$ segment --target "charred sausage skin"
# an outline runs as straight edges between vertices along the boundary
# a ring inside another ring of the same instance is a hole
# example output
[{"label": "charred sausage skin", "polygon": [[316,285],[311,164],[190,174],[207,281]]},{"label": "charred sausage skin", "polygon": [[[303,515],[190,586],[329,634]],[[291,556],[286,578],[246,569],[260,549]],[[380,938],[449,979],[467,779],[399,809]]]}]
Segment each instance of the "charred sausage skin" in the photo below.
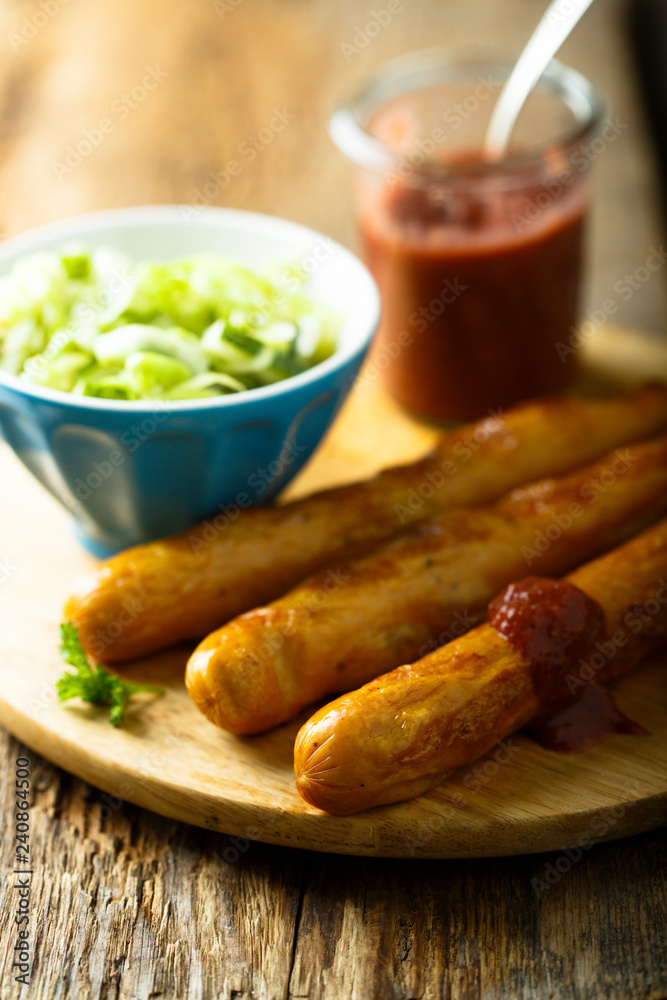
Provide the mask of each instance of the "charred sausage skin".
[{"label": "charred sausage skin", "polygon": [[186,687],[198,707],[213,723],[238,734],[256,733],[286,721],[320,697],[354,689],[404,662],[412,662],[432,649],[484,620],[486,606],[502,587],[527,574],[561,575],[618,544],[667,513],[667,435],[653,441],[621,449],[572,474],[517,489],[493,505],[452,510],[421,523],[411,531],[377,548],[369,555],[308,578],[279,600],[240,616],[207,637],[192,654],[186,670]]},{"label": "charred sausage skin", "polygon": [[79,581],[65,608],[65,617],[76,625],[86,652],[108,664],[136,658],[186,639],[200,638],[244,611],[277,598],[310,574],[366,551],[422,519],[457,506],[493,501],[514,487],[545,476],[562,474],[621,446],[667,429],[667,388],[649,386],[616,399],[585,402],[567,398],[529,403],[446,434],[432,453],[413,465],[390,469],[365,482],[326,491],[285,506],[247,509],[219,527],[199,525],[184,533],[122,552]]},{"label": "charred sausage skin", "polygon": [[[295,746],[295,771],[298,790],[308,803],[340,816],[418,796],[439,783],[449,772],[478,758],[509,734],[534,719],[542,708],[531,663],[489,624],[485,624],[413,664],[404,665],[322,708],[300,729]],[[667,519],[632,540],[570,574],[567,579],[602,607],[605,618],[604,643],[615,651],[596,668],[596,681],[607,682],[633,668],[644,656],[667,642]],[[575,676],[578,664],[571,665]]]}]

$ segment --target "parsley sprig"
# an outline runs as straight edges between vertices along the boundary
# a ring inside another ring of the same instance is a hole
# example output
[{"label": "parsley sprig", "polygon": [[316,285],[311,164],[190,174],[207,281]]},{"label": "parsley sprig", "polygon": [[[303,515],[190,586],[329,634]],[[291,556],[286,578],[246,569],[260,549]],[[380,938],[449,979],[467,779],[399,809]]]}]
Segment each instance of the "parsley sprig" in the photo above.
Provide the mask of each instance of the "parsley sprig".
[{"label": "parsley sprig", "polygon": [[137,692],[148,692],[163,696],[165,692],[163,687],[126,681],[106,670],[99,664],[91,664],[79,640],[77,627],[71,622],[67,621],[60,625],[62,643],[59,649],[65,662],[75,668],[76,672],[66,671],[55,683],[59,701],[65,701],[77,697],[92,704],[109,706],[109,721],[116,727],[123,721],[125,709],[130,698]]}]

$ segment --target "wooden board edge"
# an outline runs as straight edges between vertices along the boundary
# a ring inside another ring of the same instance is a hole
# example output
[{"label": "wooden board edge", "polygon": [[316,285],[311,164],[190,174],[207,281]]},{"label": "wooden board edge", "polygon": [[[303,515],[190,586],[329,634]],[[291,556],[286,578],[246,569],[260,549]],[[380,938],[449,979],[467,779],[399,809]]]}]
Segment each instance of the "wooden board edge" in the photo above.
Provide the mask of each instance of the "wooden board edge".
[{"label": "wooden board edge", "polygon": [[[612,805],[576,811],[564,816],[509,824],[499,819],[493,835],[494,848],[464,848],[447,837],[447,821],[427,840],[414,842],[407,830],[399,831],[377,814],[375,843],[345,843],[325,834],[330,817],[324,814],[306,813],[298,817],[290,817],[292,832],[274,830],[271,810],[267,806],[265,819],[258,815],[258,807],[227,800],[224,812],[215,796],[202,796],[206,809],[194,813],[186,808],[187,793],[182,795],[169,783],[152,776],[151,785],[138,783],[133,772],[119,773],[117,762],[102,766],[97,759],[88,761],[85,750],[72,754],[72,742],[41,727],[6,701],[0,699],[0,723],[21,743],[75,776],[112,796],[117,796],[119,784],[125,776],[135,789],[125,800],[160,815],[227,836],[242,837],[278,846],[338,855],[421,860],[506,857],[576,849],[585,836],[588,846],[650,831],[667,824],[667,791],[637,800],[629,799]],[[364,815],[372,819],[373,810]]]}]

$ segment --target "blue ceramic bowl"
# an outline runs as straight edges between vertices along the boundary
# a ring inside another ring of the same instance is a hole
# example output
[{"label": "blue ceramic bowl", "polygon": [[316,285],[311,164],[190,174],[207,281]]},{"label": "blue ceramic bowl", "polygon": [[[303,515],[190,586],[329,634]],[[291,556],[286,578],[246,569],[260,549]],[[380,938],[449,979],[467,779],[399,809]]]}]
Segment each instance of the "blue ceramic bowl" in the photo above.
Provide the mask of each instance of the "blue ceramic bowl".
[{"label": "blue ceramic bowl", "polygon": [[0,248],[0,273],[6,273],[21,255],[56,248],[68,241],[115,248],[135,258],[170,259],[199,252],[225,255],[255,268],[282,260],[299,261],[310,275],[309,296],[334,307],[342,318],[338,349],[330,358],[308,371],[273,385],[221,398],[163,403],[107,400],[82,397],[26,384],[19,378],[0,372],[0,429],[20,459],[50,492],[71,511],[80,538],[88,548],[100,555],[184,529],[205,518],[234,518],[243,507],[270,501],[290,481],[312,455],[350,389],[379,321],[379,298],[374,282],[363,265],[348,250],[316,232],[280,219],[247,212],[215,208],[184,210],[174,205],[113,210],[77,217],[36,229],[6,241]]}]

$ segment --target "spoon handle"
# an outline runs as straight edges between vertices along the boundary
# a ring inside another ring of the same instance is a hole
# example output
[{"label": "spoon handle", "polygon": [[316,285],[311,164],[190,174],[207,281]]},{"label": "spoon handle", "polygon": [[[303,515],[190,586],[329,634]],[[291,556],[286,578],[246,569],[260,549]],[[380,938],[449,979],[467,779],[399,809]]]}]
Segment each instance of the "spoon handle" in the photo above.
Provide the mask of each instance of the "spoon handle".
[{"label": "spoon handle", "polygon": [[484,143],[484,157],[489,160],[500,159],[505,153],[510,136],[523,105],[542,73],[587,9],[594,0],[552,0],[506,82],[493,111]]}]

